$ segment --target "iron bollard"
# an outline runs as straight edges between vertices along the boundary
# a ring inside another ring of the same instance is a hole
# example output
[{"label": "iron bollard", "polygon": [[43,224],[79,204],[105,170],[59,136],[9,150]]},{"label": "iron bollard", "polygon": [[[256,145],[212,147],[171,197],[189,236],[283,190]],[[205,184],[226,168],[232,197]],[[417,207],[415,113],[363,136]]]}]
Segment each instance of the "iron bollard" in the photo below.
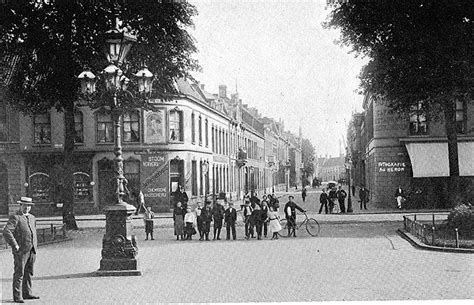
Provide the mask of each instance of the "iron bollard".
[{"label": "iron bollard", "polygon": [[66,229],[64,225],[62,227],[63,239],[67,238],[66,237]]},{"label": "iron bollard", "polygon": [[54,225],[52,224],[50,225],[51,229],[51,235],[53,235],[54,229]]},{"label": "iron bollard", "polygon": [[432,222],[433,228],[435,225],[435,216],[436,215],[432,214]]},{"label": "iron bollard", "polygon": [[56,227],[53,227],[53,229],[52,240],[56,240]]},{"label": "iron bollard", "polygon": [[455,228],[456,242],[456,248],[459,248],[459,235],[458,228]]},{"label": "iron bollard", "polygon": [[404,222],[404,228],[406,232],[407,230],[407,221],[406,216],[403,216]]},{"label": "iron bollard", "polygon": [[43,227],[42,232],[43,244],[46,240],[45,239],[45,227],[44,229]]},{"label": "iron bollard", "polygon": [[418,220],[417,219],[417,215],[415,213],[414,217],[414,221]]}]

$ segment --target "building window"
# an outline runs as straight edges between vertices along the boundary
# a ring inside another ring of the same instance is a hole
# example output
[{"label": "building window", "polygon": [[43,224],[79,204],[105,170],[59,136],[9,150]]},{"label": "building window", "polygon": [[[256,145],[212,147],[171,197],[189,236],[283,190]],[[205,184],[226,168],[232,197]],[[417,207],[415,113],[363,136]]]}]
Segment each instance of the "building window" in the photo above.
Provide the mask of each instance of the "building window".
[{"label": "building window", "polygon": [[182,118],[183,116],[182,111],[175,110],[171,110],[170,112],[169,123],[169,127],[170,141],[183,141],[183,122]]},{"label": "building window", "polygon": [[50,195],[51,181],[49,175],[45,173],[41,172],[37,172],[29,176],[29,197],[33,197],[32,198],[34,202],[50,202]]},{"label": "building window", "polygon": [[50,144],[51,142],[51,124],[49,112],[48,114],[34,115],[33,119],[34,123],[34,143],[37,144]]},{"label": "building window", "polygon": [[193,112],[191,115],[191,132],[192,140],[191,138],[193,145],[195,142],[195,115]]},{"label": "building window", "polygon": [[140,127],[139,120],[139,115],[138,111],[133,111],[135,112],[128,113],[124,113],[123,116],[123,141],[126,142],[139,142],[140,140],[140,132],[139,125]]},{"label": "building window", "polygon": [[197,196],[197,163],[194,159],[194,161],[192,161],[192,194],[193,196]]},{"label": "building window", "polygon": [[461,101],[456,101],[456,127],[457,133],[463,134],[466,133],[466,118],[465,120],[466,115],[466,111],[465,102]]},{"label": "building window", "polygon": [[200,161],[200,181],[199,179],[200,183],[199,190],[199,195],[203,195],[204,183],[204,178],[203,163],[204,162]]},{"label": "building window", "polygon": [[425,112],[422,109],[422,104],[421,102],[416,105],[411,106],[410,123],[410,135],[426,135],[428,132],[428,126]]},{"label": "building window", "polygon": [[215,152],[215,146],[214,131],[214,127],[212,127],[211,130],[211,134],[212,148],[212,152]]},{"label": "building window", "polygon": [[113,143],[114,141],[114,137],[113,122],[111,114],[107,112],[101,112],[97,113],[97,142],[100,143]]},{"label": "building window", "polygon": [[90,184],[91,180],[89,174],[81,172],[77,172],[73,174],[74,180],[74,199],[78,201],[91,201],[93,200],[92,195],[92,187]]},{"label": "building window", "polygon": [[83,113],[80,111],[76,111],[74,112],[74,116],[75,134],[74,143],[79,144],[80,144],[84,143],[83,126]]},{"label": "building window", "polygon": [[3,142],[8,140],[8,125],[7,108],[6,103],[2,101],[0,105],[0,142]]},{"label": "building window", "polygon": [[127,186],[130,192],[136,191],[136,192],[140,191],[140,161],[135,159],[128,159],[123,162],[124,168],[124,176],[127,180],[128,181]]},{"label": "building window", "polygon": [[208,147],[209,141],[209,136],[208,138],[209,134],[208,125],[208,121],[206,118],[205,123],[205,146]]},{"label": "building window", "polygon": [[198,123],[199,140],[199,145],[202,145],[202,118],[203,117],[199,116]]}]

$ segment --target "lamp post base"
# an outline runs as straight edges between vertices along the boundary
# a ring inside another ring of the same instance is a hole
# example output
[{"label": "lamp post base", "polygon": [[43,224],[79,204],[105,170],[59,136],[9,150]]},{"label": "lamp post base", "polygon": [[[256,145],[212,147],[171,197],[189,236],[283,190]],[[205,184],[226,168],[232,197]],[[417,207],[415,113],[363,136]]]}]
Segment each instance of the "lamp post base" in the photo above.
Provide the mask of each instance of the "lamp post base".
[{"label": "lamp post base", "polygon": [[131,234],[132,229],[131,216],[135,211],[135,207],[124,202],[112,205],[105,207],[106,221],[106,232],[103,238],[102,249],[102,256],[99,269],[95,274],[99,276],[126,276],[141,275],[141,271],[138,268],[138,262],[136,258],[138,251],[136,243],[135,236]]}]

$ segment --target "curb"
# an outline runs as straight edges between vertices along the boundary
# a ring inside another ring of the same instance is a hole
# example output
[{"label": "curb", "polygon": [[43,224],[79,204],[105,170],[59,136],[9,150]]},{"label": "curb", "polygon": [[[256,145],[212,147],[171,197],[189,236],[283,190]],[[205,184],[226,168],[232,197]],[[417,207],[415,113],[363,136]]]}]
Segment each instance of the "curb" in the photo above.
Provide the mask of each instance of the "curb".
[{"label": "curb", "polygon": [[417,238],[411,234],[402,230],[403,229],[398,229],[397,232],[400,236],[409,242],[416,248],[418,248],[423,250],[432,251],[444,252],[457,253],[472,254],[474,253],[474,249],[460,248],[440,247],[427,245],[423,243]]},{"label": "curb", "polygon": [[[63,239],[59,239],[51,241],[40,243],[39,242],[38,247],[41,246],[53,244],[69,241],[73,240],[73,238],[71,237],[67,237]],[[0,249],[0,252],[7,251],[11,251],[11,248],[7,247],[8,248],[4,248]]]}]

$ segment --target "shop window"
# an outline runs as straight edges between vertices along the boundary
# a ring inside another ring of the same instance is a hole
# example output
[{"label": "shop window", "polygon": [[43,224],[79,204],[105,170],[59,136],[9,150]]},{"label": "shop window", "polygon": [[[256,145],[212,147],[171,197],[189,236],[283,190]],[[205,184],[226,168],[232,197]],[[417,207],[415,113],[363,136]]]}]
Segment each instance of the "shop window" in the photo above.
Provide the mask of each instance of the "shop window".
[{"label": "shop window", "polygon": [[214,131],[214,127],[212,127],[211,130],[211,136],[212,146],[211,144],[212,148],[212,152],[215,152],[215,146]]},{"label": "shop window", "polygon": [[194,145],[195,141],[195,115],[193,112],[191,115],[191,138],[192,136],[191,140]]},{"label": "shop window", "polygon": [[48,174],[41,172],[37,172],[30,175],[29,180],[29,194],[33,201],[34,202],[50,202],[51,180]]},{"label": "shop window", "polygon": [[183,141],[183,128],[182,111],[176,110],[171,110],[169,116],[169,131],[170,141]]},{"label": "shop window", "polygon": [[411,106],[410,121],[410,135],[426,135],[428,132],[428,125],[425,112],[422,108],[422,104],[421,102],[416,105]]},{"label": "shop window", "polygon": [[126,142],[139,142],[140,140],[139,118],[139,114],[137,110],[132,112],[123,114],[123,141]]},{"label": "shop window", "polygon": [[49,113],[45,114],[35,115],[33,116],[34,130],[34,144],[50,144],[51,142],[51,124],[50,117]]},{"label": "shop window", "polygon": [[200,180],[199,191],[199,195],[203,195],[204,182],[204,178],[203,163],[204,162],[200,161],[200,177],[199,182]]},{"label": "shop window", "polygon": [[457,133],[463,134],[466,133],[466,111],[465,102],[461,101],[456,101],[456,127]]},{"label": "shop window", "polygon": [[192,161],[192,194],[193,196],[197,196],[197,163],[196,161]]},{"label": "shop window", "polygon": [[113,122],[111,114],[108,112],[98,112],[97,115],[97,142],[100,143],[113,143],[114,139]]},{"label": "shop window", "polygon": [[75,173],[74,174],[74,196],[75,200],[80,201],[91,201],[93,200],[92,195],[92,186],[90,185],[91,179],[89,174],[81,172],[77,172]]},{"label": "shop window", "polygon": [[2,101],[0,105],[0,142],[4,142],[8,140],[8,121],[6,103]]},{"label": "shop window", "polygon": [[83,126],[83,113],[80,111],[75,111],[74,114],[75,135],[74,141],[76,144],[80,144],[84,143]]}]

